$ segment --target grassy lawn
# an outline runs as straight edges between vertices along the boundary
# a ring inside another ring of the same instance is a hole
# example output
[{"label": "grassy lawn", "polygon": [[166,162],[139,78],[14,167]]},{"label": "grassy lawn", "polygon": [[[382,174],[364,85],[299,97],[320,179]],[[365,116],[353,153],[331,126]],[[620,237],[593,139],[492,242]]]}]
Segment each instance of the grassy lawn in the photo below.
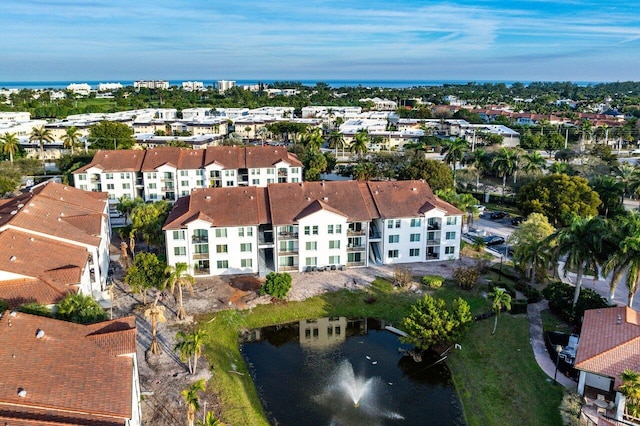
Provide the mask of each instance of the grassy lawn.
[{"label": "grassy lawn", "polygon": [[563,393],[562,388],[547,381],[547,377],[540,369],[535,361],[529,341],[529,329],[527,317],[514,317],[502,314],[500,317],[496,334],[492,337],[493,319],[476,322],[461,344],[463,349],[451,352],[448,359],[457,391],[462,401],[466,421],[469,426],[482,425],[562,425],[558,409]]},{"label": "grassy lawn", "polygon": [[[462,344],[464,350],[449,354],[456,386],[464,407],[468,424],[499,425],[516,423],[553,425],[559,423],[558,407],[562,392],[545,381],[545,377],[536,364],[529,343],[527,318],[514,318],[503,314],[495,337],[490,336],[492,320],[483,321],[474,325]],[[394,289],[387,281],[375,280],[369,291],[353,291],[344,290],[315,297],[302,302],[262,305],[246,311],[224,311],[199,318],[199,324],[208,330],[213,342],[205,346],[205,354],[211,365],[213,375],[210,386],[216,390],[222,404],[223,420],[233,425],[268,425],[267,421],[255,388],[239,351],[238,334],[242,330],[325,316],[370,317],[383,318],[396,325],[400,324],[409,307],[420,295],[411,292]],[[468,301],[474,314],[487,311],[491,305],[480,292],[472,293],[463,291],[449,283],[432,293],[450,302],[460,295]]]},{"label": "grassy lawn", "polygon": [[541,312],[541,316],[543,324],[544,331],[555,331],[563,333],[569,333],[573,330],[573,326],[560,318],[549,310],[545,310]]}]

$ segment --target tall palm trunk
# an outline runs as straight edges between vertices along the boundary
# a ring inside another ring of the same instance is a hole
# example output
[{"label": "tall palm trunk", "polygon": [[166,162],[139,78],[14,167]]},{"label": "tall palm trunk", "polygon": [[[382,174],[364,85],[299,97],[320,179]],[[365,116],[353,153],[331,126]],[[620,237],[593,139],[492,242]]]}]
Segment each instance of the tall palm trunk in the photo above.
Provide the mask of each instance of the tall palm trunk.
[{"label": "tall palm trunk", "polygon": [[199,354],[197,348],[196,349],[195,353],[194,351],[193,362],[193,369],[192,374],[196,374],[197,362]]},{"label": "tall palm trunk", "polygon": [[580,293],[583,275],[584,266],[582,262],[578,266],[577,270],[576,281],[576,286],[574,294],[573,305],[573,309],[576,306]]},{"label": "tall palm trunk", "polygon": [[497,328],[497,324],[498,320],[499,312],[497,312],[495,318],[494,323],[494,327],[492,333],[492,335],[496,335],[495,334]]},{"label": "tall palm trunk", "polygon": [[177,318],[180,320],[184,320],[186,316],[186,312],[183,306],[183,294],[182,285],[179,283],[177,283],[178,289],[178,303]]},{"label": "tall palm trunk", "polygon": [[537,264],[534,260],[532,263],[531,272],[530,284],[532,287],[535,283],[536,273],[536,268]]}]

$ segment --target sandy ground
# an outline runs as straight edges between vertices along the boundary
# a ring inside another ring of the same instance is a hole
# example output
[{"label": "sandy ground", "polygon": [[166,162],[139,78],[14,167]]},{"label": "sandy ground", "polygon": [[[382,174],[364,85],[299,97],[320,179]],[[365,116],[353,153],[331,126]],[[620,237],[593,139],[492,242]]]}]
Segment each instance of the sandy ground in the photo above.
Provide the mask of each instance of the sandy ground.
[{"label": "sandy ground", "polygon": [[[173,350],[175,343],[175,336],[178,331],[188,331],[193,325],[193,315],[228,309],[246,309],[261,303],[270,303],[269,297],[261,297],[256,293],[261,281],[254,276],[216,277],[198,278],[193,295],[184,292],[184,305],[188,315],[186,321],[177,321],[175,299],[167,294],[159,302],[165,309],[166,322],[158,325],[158,338],[162,351],[155,356],[148,351],[151,341],[151,325],[144,312],[141,295],[132,295],[123,280],[125,271],[119,257],[120,252],[115,243],[112,249],[112,262],[114,289],[113,318],[131,315],[136,315],[138,334],[138,352],[140,383],[143,395],[142,408],[144,425],[157,426],[186,424],[186,408],[180,393],[198,379],[210,378],[209,367],[202,356],[199,360],[196,375],[189,375],[187,367]],[[376,266],[364,268],[356,268],[343,271],[332,271],[301,273],[292,273],[293,285],[288,299],[298,301],[329,291],[334,291],[345,288],[354,289],[366,288],[377,276],[392,278],[393,266]],[[430,274],[450,277],[454,269],[464,264],[474,264],[472,259],[432,263],[418,263],[401,265],[411,268],[414,276]],[[201,399],[201,405],[219,415],[219,407],[213,392],[210,388]],[[154,299],[150,293],[146,300],[149,305]]]}]

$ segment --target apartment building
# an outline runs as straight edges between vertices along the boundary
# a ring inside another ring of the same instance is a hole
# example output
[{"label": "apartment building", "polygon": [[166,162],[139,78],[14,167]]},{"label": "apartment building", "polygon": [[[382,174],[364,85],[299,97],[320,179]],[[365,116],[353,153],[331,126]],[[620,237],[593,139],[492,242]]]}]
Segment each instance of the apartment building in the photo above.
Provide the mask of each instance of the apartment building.
[{"label": "apartment building", "polygon": [[147,201],[166,200],[172,202],[183,196],[187,196],[194,188],[252,186],[264,187],[271,183],[302,182],[302,164],[296,155],[290,153],[283,147],[240,147],[210,146],[205,149],[186,149],[174,147],[157,148],[146,150],[135,150],[97,151],[91,163],[73,172],[75,187],[83,190],[107,192],[110,204],[113,210],[121,197],[130,198],[140,197]]},{"label": "apartment building", "polygon": [[145,88],[152,89],[161,89],[168,90],[170,86],[169,82],[165,80],[143,80],[141,81],[134,81],[134,88],[137,89]]},{"label": "apartment building", "polygon": [[166,238],[167,260],[170,266],[182,261],[194,275],[213,275],[279,272],[366,266],[370,264],[396,264],[453,259],[458,259],[462,224],[462,212],[435,196],[428,184],[421,181],[372,182],[337,181],[333,182],[305,182],[241,188],[205,188],[193,190],[189,196],[180,198],[174,206],[163,228]]}]

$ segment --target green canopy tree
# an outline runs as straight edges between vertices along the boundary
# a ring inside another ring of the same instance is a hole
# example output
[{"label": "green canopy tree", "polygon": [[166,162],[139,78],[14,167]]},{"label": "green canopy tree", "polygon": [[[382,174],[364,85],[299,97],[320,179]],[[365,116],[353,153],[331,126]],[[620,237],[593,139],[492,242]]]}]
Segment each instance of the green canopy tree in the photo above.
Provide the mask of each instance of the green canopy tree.
[{"label": "green canopy tree", "polygon": [[131,287],[134,293],[138,293],[142,295],[143,301],[143,305],[147,303],[146,297],[148,290],[153,288],[160,289],[164,288],[166,266],[154,253],[139,253],[135,258],[134,264],[128,269],[125,278],[125,283]]},{"label": "green canopy tree", "polygon": [[544,267],[550,261],[551,247],[549,242],[546,239],[556,231],[544,215],[539,213],[531,213],[509,237],[509,242],[514,246],[514,259],[526,266],[530,274],[530,283],[532,286],[535,282],[538,267]]},{"label": "green canopy tree", "polygon": [[533,152],[525,154],[522,156],[524,163],[522,167],[522,171],[528,172],[536,174],[541,173],[544,169],[546,165],[546,160],[538,151],[533,151]]},{"label": "green canopy tree", "polygon": [[612,176],[600,175],[593,178],[589,183],[592,189],[598,193],[601,203],[598,207],[599,214],[606,218],[624,213],[624,207],[622,203],[624,191],[624,183]]},{"label": "green canopy tree", "polygon": [[446,165],[442,162],[437,160],[427,159],[422,155],[414,155],[406,166],[400,168],[398,175],[398,180],[425,180],[429,185],[433,191],[449,189],[454,187],[454,176],[451,168]]},{"label": "green canopy tree", "polygon": [[429,295],[425,295],[410,307],[409,313],[402,321],[403,327],[409,336],[400,339],[406,343],[413,344],[419,349],[427,350],[431,347],[451,343],[462,337],[472,322],[471,312],[468,303],[461,298],[456,298],[453,302],[451,307],[447,307],[446,302],[442,299],[437,299]]},{"label": "green canopy tree", "polygon": [[518,169],[519,154],[513,149],[501,148],[499,152],[495,156],[493,160],[492,166],[496,169],[498,176],[502,177],[502,195],[504,199],[505,193],[506,181],[508,176],[513,175],[515,180],[515,174]]},{"label": "green canopy tree", "polygon": [[131,219],[132,229],[134,233],[140,233],[147,244],[147,250],[153,244],[161,244],[163,236],[162,228],[170,209],[170,204],[162,200],[152,203],[145,203],[136,205],[132,210],[130,217]]},{"label": "green canopy tree", "polygon": [[353,179],[363,181],[367,181],[372,179],[376,177],[377,171],[376,164],[369,162],[361,161],[352,167],[352,171]]},{"label": "green canopy tree", "polygon": [[335,156],[338,157],[338,149],[342,149],[344,157],[344,152],[345,142],[344,138],[342,134],[339,130],[335,129],[328,135],[328,141],[329,147],[335,150]]},{"label": "green canopy tree", "polygon": [[177,342],[174,350],[178,351],[182,360],[188,362],[188,367],[190,374],[196,374],[197,368],[197,362],[202,353],[202,348],[208,335],[205,329],[199,329],[191,333],[178,332],[176,336]]},{"label": "green canopy tree", "polygon": [[620,392],[626,397],[625,412],[629,415],[635,417],[640,417],[640,375],[638,372],[628,369],[627,369],[621,374],[622,384],[620,387]]},{"label": "green canopy tree", "polygon": [[87,139],[92,149],[104,149],[108,150],[123,149],[129,149],[133,147],[135,143],[132,129],[125,124],[114,121],[106,121],[106,120],[94,125],[89,128],[89,134]]},{"label": "green canopy tree", "polygon": [[304,153],[302,160],[304,165],[305,181],[316,181],[320,180],[320,176],[327,168],[328,164],[326,156],[317,149],[311,149],[307,148]]},{"label": "green canopy tree", "polygon": [[58,309],[56,313],[56,318],[66,321],[82,324],[90,324],[107,320],[108,316],[101,306],[90,296],[77,293],[68,293],[58,304]]},{"label": "green canopy tree", "polygon": [[118,199],[118,203],[116,207],[117,211],[121,213],[125,218],[125,224],[129,224],[131,221],[131,214],[134,209],[138,206],[144,204],[144,200],[138,196],[134,199],[129,198],[125,197],[121,197]]}]

